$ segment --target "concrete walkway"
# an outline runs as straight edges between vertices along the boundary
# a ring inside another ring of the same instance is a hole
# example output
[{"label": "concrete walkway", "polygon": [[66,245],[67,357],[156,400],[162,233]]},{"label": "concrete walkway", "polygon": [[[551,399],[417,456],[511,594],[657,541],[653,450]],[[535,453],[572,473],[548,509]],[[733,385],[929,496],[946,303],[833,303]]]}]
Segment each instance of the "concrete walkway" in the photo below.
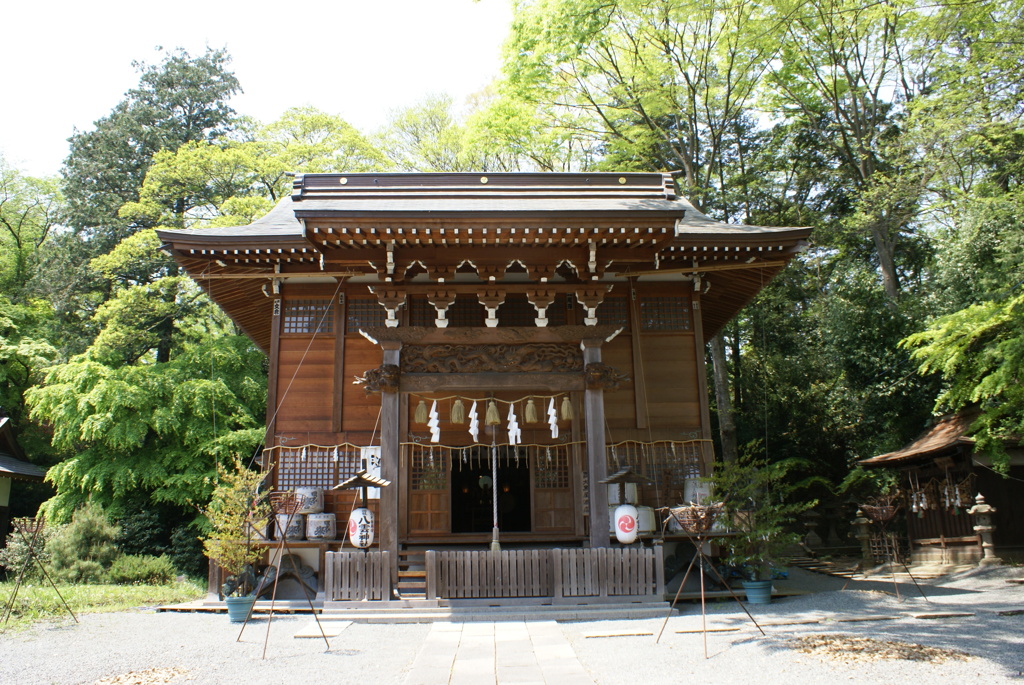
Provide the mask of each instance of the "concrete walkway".
[{"label": "concrete walkway", "polygon": [[536,622],[462,623],[434,623],[414,661],[405,683],[409,685],[594,685],[594,680],[588,675],[556,621]]}]

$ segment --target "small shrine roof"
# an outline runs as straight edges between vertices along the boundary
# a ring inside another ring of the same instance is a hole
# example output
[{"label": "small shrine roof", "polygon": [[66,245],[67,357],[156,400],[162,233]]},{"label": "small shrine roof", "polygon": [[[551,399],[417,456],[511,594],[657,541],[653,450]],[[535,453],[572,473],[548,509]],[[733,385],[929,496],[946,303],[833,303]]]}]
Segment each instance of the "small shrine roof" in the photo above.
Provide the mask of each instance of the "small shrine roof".
[{"label": "small shrine roof", "polygon": [[9,417],[1,417],[0,422],[0,477],[5,477],[15,480],[42,481],[45,476],[45,470],[35,465],[23,460],[23,453],[15,441]]},{"label": "small shrine roof", "polygon": [[975,440],[965,435],[978,415],[978,411],[966,411],[942,417],[919,435],[914,441],[899,450],[879,455],[858,462],[866,467],[876,467],[897,466],[904,463],[920,459],[929,459],[964,446],[973,446]]}]

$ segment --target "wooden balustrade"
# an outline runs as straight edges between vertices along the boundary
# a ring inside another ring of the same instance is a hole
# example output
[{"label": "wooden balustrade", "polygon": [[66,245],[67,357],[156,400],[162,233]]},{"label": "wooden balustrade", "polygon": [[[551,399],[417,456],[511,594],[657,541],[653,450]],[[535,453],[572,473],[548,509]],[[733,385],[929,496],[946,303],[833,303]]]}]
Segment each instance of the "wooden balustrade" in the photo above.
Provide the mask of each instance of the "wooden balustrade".
[{"label": "wooden balustrade", "polygon": [[430,551],[426,552],[427,599],[467,600],[484,599],[501,599],[511,603],[520,598],[526,604],[545,600],[554,603],[581,603],[635,601],[662,601],[664,592],[664,573],[662,547],[651,548],[613,548],[488,551]]},{"label": "wooden balustrade", "polygon": [[392,595],[390,563],[390,553],[386,551],[341,551],[325,553],[324,567],[322,575],[326,601],[390,600]]}]

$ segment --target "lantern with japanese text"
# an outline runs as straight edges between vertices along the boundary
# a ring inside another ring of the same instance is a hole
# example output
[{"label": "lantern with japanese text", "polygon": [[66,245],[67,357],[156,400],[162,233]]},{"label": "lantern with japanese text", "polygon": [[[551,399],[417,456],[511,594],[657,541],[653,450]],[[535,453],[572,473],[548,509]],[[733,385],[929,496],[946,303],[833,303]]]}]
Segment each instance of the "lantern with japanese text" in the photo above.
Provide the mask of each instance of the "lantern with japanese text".
[{"label": "lantern with japanese text", "polygon": [[356,547],[363,549],[370,547],[374,539],[374,514],[368,507],[360,507],[353,510],[350,515],[348,523],[348,532],[351,543]]}]

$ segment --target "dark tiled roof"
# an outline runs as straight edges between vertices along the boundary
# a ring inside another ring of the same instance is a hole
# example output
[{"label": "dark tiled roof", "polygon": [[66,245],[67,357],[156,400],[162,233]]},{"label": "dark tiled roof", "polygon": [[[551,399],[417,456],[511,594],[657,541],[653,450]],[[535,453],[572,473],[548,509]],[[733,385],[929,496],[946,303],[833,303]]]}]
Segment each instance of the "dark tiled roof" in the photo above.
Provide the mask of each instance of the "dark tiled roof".
[{"label": "dark tiled roof", "polygon": [[36,465],[20,460],[4,452],[0,452],[0,477],[8,477],[17,480],[21,480],[42,481],[45,476],[45,471]]}]

